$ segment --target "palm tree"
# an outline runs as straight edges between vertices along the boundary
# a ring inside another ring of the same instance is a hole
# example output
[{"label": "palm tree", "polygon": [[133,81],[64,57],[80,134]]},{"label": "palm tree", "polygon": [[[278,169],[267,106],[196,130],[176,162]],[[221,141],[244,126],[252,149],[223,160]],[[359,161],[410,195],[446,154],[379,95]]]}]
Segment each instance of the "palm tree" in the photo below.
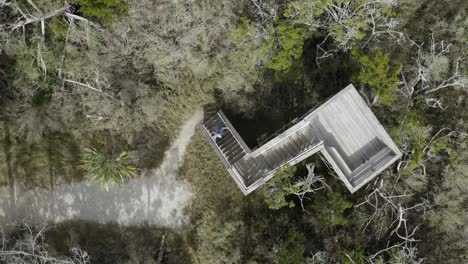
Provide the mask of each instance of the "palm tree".
[{"label": "palm tree", "polygon": [[131,165],[129,156],[127,152],[122,152],[117,157],[113,157],[100,152],[92,148],[86,148],[81,158],[81,168],[85,171],[87,179],[98,183],[107,191],[112,184],[122,185],[126,180],[131,178],[134,174],[136,169]]}]

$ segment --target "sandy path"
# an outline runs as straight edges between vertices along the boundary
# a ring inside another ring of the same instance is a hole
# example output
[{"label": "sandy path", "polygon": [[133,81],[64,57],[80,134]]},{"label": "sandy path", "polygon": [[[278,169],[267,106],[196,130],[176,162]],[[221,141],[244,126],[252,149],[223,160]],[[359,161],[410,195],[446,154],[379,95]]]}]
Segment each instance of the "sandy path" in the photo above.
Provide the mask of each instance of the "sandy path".
[{"label": "sandy path", "polygon": [[54,191],[39,189],[22,192],[18,190],[15,199],[15,206],[11,207],[9,202],[11,197],[7,188],[0,188],[0,224],[3,225],[28,216],[34,221],[46,220],[57,222],[72,219],[90,220],[102,223],[111,222],[117,222],[124,225],[130,225],[146,223],[161,226],[176,228],[182,226],[190,219],[187,211],[192,195],[189,183],[175,180],[187,146],[198,124],[202,119],[204,113],[200,110],[195,112],[192,116],[182,127],[177,138],[166,153],[163,161],[159,168],[142,172],[144,176],[127,183],[120,188],[112,188],[108,191],[102,190],[97,184],[84,182],[80,183],[55,186]]}]

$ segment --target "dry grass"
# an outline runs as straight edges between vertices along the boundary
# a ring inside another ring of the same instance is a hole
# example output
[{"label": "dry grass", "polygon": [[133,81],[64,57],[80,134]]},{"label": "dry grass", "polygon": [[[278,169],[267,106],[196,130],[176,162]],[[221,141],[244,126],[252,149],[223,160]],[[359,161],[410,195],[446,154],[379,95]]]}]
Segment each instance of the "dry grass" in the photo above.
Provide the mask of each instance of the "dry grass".
[{"label": "dry grass", "polygon": [[241,257],[242,239],[244,231],[244,202],[245,198],[234,182],[213,150],[203,137],[200,130],[197,130],[190,145],[187,150],[185,157],[185,161],[179,173],[179,179],[188,181],[192,185],[194,196],[191,209],[192,219],[192,224],[187,231],[187,246],[191,248],[192,263],[238,263]]},{"label": "dry grass", "polygon": [[217,214],[222,215],[227,211],[239,211],[242,207],[244,196],[238,188],[234,181],[225,169],[220,161],[214,151],[204,139],[200,131],[198,129],[190,145],[187,150],[184,163],[179,174],[179,178],[187,181],[192,185],[194,196],[192,207],[192,215],[196,218],[205,211],[210,210],[214,210]]}]

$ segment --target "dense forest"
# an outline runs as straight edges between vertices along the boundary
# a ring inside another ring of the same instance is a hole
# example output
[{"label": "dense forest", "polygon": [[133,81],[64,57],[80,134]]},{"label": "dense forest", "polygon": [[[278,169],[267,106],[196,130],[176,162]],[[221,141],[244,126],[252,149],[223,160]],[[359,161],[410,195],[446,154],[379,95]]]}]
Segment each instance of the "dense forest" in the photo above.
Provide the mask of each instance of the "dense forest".
[{"label": "dense forest", "polygon": [[[468,65],[467,2],[462,0],[81,0],[0,0],[0,218],[3,224],[0,263],[376,263],[466,263],[468,259]],[[186,120],[198,109],[222,109],[251,147],[261,144],[272,134],[351,83],[355,86],[402,152],[404,156],[367,186],[352,195],[318,155],[299,164],[279,171],[272,181],[248,196],[242,194],[200,132],[196,131],[188,146],[176,180],[189,183],[193,196],[187,209],[191,221],[177,228],[147,224],[125,225],[112,222],[102,223],[78,219],[39,223],[4,213],[15,205],[15,198],[30,190],[54,190],[59,185],[94,181],[106,191],[145,176],[143,171],[158,168]],[[314,162],[319,181],[296,188],[307,173],[306,163]]]}]

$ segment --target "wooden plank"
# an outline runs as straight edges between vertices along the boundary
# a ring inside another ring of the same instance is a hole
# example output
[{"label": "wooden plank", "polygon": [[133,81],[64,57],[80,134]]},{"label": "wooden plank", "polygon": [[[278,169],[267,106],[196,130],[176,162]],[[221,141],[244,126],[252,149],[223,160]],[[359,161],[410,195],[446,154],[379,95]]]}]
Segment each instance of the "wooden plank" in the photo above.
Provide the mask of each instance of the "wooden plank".
[{"label": "wooden plank", "polygon": [[[395,161],[401,154],[378,120],[352,85],[350,85],[309,113],[300,121],[276,137],[252,152],[252,156],[245,156],[251,151],[222,112],[217,113],[218,118],[209,118],[205,123],[207,127],[206,136],[210,141],[209,129],[225,124],[228,129],[227,136],[219,141],[219,147],[214,144],[219,152],[221,158],[227,160],[228,164],[234,164],[235,170],[230,171],[231,176],[239,177],[236,181],[246,194],[255,189],[272,176],[277,169],[287,164],[292,165],[302,160],[311,153],[322,150],[325,157],[334,168],[352,193]],[[323,148],[328,145],[337,148],[336,153],[349,168],[342,172],[332,156]],[[391,149],[396,156],[387,156],[381,151],[386,146]],[[353,181],[353,175],[358,177]]]},{"label": "wooden plank", "polygon": [[210,135],[209,134],[209,133],[204,126],[200,126],[202,131],[203,136],[204,136],[213,148],[220,158],[222,160],[223,164],[225,167],[227,169],[231,167],[231,165],[224,156],[220,149],[217,146],[212,140]]},{"label": "wooden plank", "polygon": [[219,111],[218,114],[223,120],[229,128],[231,132],[241,145],[244,149],[246,153],[250,153],[251,151],[250,149],[240,136],[237,131],[227,118],[222,111]]}]

